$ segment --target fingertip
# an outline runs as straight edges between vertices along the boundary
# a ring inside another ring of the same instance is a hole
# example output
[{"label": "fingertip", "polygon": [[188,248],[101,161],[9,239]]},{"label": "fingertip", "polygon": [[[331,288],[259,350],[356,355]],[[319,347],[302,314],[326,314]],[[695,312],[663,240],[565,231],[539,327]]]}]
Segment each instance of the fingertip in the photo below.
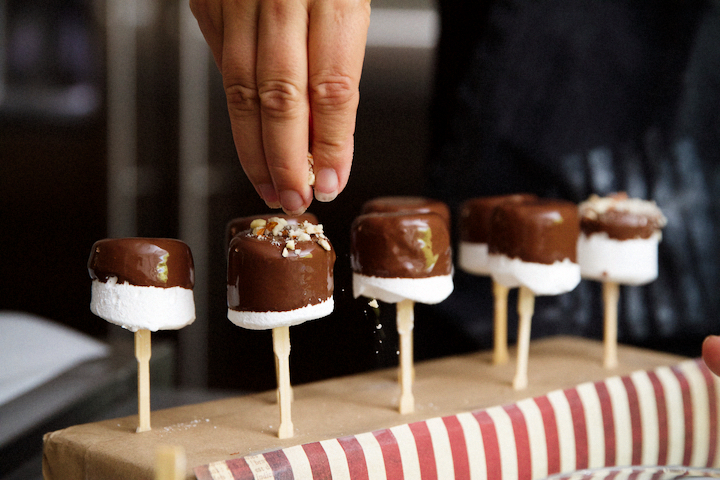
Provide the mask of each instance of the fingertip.
[{"label": "fingertip", "polygon": [[299,192],[292,190],[285,190],[280,192],[279,198],[283,211],[289,215],[299,215],[305,212],[309,203]]},{"label": "fingertip", "polygon": [[315,177],[314,194],[316,199],[321,202],[329,202],[335,199],[339,192],[339,181],[337,173],[333,168],[323,168],[317,172],[316,171]]},{"label": "fingertip", "polygon": [[274,209],[281,207],[280,199],[273,185],[269,184],[259,184],[257,188],[258,193],[263,200],[269,208]]}]

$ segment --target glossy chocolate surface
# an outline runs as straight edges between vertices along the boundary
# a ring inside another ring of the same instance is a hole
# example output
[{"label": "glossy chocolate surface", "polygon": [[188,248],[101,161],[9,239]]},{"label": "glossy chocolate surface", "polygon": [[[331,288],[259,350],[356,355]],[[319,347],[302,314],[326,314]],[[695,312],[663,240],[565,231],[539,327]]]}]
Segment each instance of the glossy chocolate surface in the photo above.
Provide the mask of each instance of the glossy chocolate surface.
[{"label": "glossy chocolate surface", "polygon": [[168,288],[177,286],[188,289],[192,289],[194,285],[194,266],[191,250],[185,243],[179,240],[162,238],[121,238],[99,240],[93,245],[88,264],[89,275],[92,279],[106,282],[111,277],[117,277],[119,283],[127,282],[132,285],[141,286],[150,286]]},{"label": "glossy chocolate surface", "polygon": [[283,238],[271,236],[257,236],[246,230],[234,236],[230,243],[228,254],[227,293],[228,307],[234,310],[252,312],[276,312],[289,311],[328,300],[334,293],[333,269],[336,256],[334,249],[326,250],[314,240],[296,242],[295,250],[287,250],[287,257],[282,257],[286,242]]},{"label": "glossy chocolate surface", "polygon": [[605,232],[610,238],[618,240],[627,240],[637,238],[647,239],[662,228],[662,221],[656,216],[649,216],[625,211],[609,210],[592,219],[582,216],[580,223],[582,232],[589,236],[595,233]]},{"label": "glossy chocolate surface", "polygon": [[532,201],[537,199],[536,195],[528,194],[513,194],[497,196],[480,197],[467,200],[461,205],[459,223],[459,232],[461,241],[476,243],[489,243],[493,212],[497,206],[507,202],[510,203],[518,203]]},{"label": "glossy chocolate surface", "polygon": [[491,254],[501,254],[527,262],[549,264],[566,259],[576,263],[577,249],[577,241],[580,231],[577,205],[571,202],[555,200],[537,200],[530,203],[521,203],[517,204],[507,203],[497,206],[493,215],[489,249]]},{"label": "glossy chocolate surface", "polygon": [[439,215],[444,218],[449,228],[451,224],[451,216],[449,208],[445,203],[438,200],[417,196],[387,196],[375,198],[364,203],[360,214],[373,213],[434,213]]},{"label": "glossy chocolate surface", "polygon": [[260,219],[264,219],[266,220],[272,217],[284,218],[290,224],[300,224],[305,221],[309,221],[310,223],[317,224],[318,220],[314,214],[307,212],[300,215],[294,216],[282,213],[274,213],[242,217],[239,217],[229,221],[226,227],[226,245],[229,245],[230,240],[241,231],[249,229],[253,220]]},{"label": "glossy chocolate surface", "polygon": [[351,264],[353,271],[364,275],[391,278],[422,278],[441,275],[449,275],[452,271],[452,253],[448,228],[444,218],[434,213],[369,213],[358,216],[352,224],[351,239]]}]

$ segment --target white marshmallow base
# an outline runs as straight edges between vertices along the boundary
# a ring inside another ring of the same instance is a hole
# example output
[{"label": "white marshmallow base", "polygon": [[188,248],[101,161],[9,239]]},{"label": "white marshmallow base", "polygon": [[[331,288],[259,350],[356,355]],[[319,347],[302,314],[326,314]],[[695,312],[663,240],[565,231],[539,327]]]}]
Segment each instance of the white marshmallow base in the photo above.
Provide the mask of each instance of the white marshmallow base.
[{"label": "white marshmallow base", "polygon": [[424,304],[436,304],[446,299],[452,292],[454,288],[452,274],[420,278],[389,278],[363,275],[358,273],[353,273],[353,293],[355,298],[362,296],[382,301],[388,303],[397,303],[405,299]]},{"label": "white marshmallow base", "polygon": [[518,258],[510,258],[505,255],[491,254],[490,259],[492,277],[495,281],[509,288],[515,288],[521,286],[525,286],[538,296],[549,295],[557,295],[571,291],[580,283],[581,277],[579,264],[566,259],[549,264],[522,261]]},{"label": "white marshmallow base", "polygon": [[317,304],[313,304],[292,310],[288,311],[272,311],[262,312],[242,311],[234,310],[229,308],[227,316],[232,323],[243,328],[254,330],[263,330],[286,326],[292,326],[297,325],[309,320],[319,319],[328,315],[334,310],[334,298],[331,296],[330,298]]},{"label": "white marshmallow base", "polygon": [[483,243],[460,241],[458,245],[458,266],[466,272],[477,275],[486,275],[491,275],[489,255],[489,244]]},{"label": "white marshmallow base", "polygon": [[577,253],[583,279],[584,278],[600,281],[611,281],[619,284],[632,285],[641,285],[651,282],[658,277],[658,245],[662,236],[659,231],[647,239],[638,239],[618,240],[610,238],[604,231],[587,236],[582,232],[578,240]]},{"label": "white marshmallow base", "polygon": [[117,277],[110,277],[106,283],[96,279],[92,280],[91,301],[90,308],[93,313],[109,322],[134,332],[144,329],[154,332],[161,330],[173,330],[182,328],[192,323],[196,319],[193,291],[179,286],[167,288],[148,286],[140,286],[132,285],[127,282],[117,283]]}]

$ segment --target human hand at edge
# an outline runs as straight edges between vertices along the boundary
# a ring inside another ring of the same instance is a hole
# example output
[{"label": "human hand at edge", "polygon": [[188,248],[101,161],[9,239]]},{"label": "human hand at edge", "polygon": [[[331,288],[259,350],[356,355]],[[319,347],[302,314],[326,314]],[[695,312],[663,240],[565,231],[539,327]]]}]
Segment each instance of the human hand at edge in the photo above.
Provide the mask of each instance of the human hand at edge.
[{"label": "human hand at edge", "polygon": [[720,336],[714,336],[710,335],[704,341],[702,347],[702,357],[705,363],[713,373],[720,376]]},{"label": "human hand at edge", "polygon": [[347,185],[353,156],[355,122],[359,98],[359,87],[370,15],[370,0],[190,0],[190,7],[211,50],[222,76],[235,145],[241,165],[260,196],[271,209],[281,207],[289,214],[301,214],[311,203],[314,191],[308,182],[308,144],[313,155],[315,178],[314,195],[318,201],[332,201]]}]

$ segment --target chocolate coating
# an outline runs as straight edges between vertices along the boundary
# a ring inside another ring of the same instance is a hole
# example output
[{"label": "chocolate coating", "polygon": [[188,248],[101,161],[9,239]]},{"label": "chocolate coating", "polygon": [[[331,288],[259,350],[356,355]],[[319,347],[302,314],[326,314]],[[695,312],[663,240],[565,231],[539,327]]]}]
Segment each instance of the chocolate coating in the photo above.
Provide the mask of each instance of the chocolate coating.
[{"label": "chocolate coating", "polygon": [[352,224],[351,239],[351,264],[353,271],[364,275],[391,278],[423,278],[441,275],[449,275],[452,271],[452,253],[448,228],[444,218],[434,213],[369,213],[357,217]]},{"label": "chocolate coating", "polygon": [[434,213],[440,215],[445,221],[449,228],[451,220],[449,207],[441,201],[419,196],[386,196],[375,198],[364,203],[360,214],[373,213]]},{"label": "chocolate coating", "polygon": [[275,213],[241,217],[236,218],[228,222],[226,228],[226,245],[228,245],[234,236],[243,231],[249,229],[253,220],[260,219],[264,219],[266,220],[272,217],[284,218],[290,224],[300,224],[305,221],[308,221],[313,224],[317,224],[319,219],[313,214],[308,212],[302,213],[304,214],[294,216],[282,213]]},{"label": "chocolate coating", "polygon": [[614,210],[610,210],[601,214],[595,219],[591,219],[583,216],[580,221],[581,230],[588,236],[595,233],[605,232],[611,238],[618,240],[627,240],[637,238],[647,239],[662,228],[662,221],[657,217],[644,215],[628,212]]},{"label": "chocolate coating", "polygon": [[503,254],[511,258],[518,258],[523,261],[545,264],[549,264],[566,259],[577,262],[577,241],[579,234],[578,206],[571,202],[555,200],[537,200],[529,203],[505,203],[496,207],[492,220],[492,228],[488,250],[492,254]]},{"label": "chocolate coating", "polygon": [[326,250],[314,240],[296,242],[295,250],[288,250],[287,257],[281,256],[286,243],[283,238],[268,236],[254,236],[249,229],[234,236],[230,243],[228,254],[227,295],[228,307],[233,310],[252,312],[278,312],[289,311],[320,303],[332,297],[334,288],[333,269],[336,256],[334,249]]},{"label": "chocolate coating", "polygon": [[192,289],[194,285],[194,265],[191,251],[187,244],[179,240],[162,238],[121,238],[99,240],[93,245],[88,264],[88,269],[91,279],[107,282],[110,277],[117,277],[119,283],[127,282],[132,285],[168,288],[179,286],[188,289]]},{"label": "chocolate coating", "polygon": [[533,201],[538,198],[532,194],[512,194],[510,195],[505,195],[473,198],[466,201],[462,204],[460,209],[459,230],[460,240],[475,243],[489,243],[493,212],[497,206],[506,203],[519,203]]}]

